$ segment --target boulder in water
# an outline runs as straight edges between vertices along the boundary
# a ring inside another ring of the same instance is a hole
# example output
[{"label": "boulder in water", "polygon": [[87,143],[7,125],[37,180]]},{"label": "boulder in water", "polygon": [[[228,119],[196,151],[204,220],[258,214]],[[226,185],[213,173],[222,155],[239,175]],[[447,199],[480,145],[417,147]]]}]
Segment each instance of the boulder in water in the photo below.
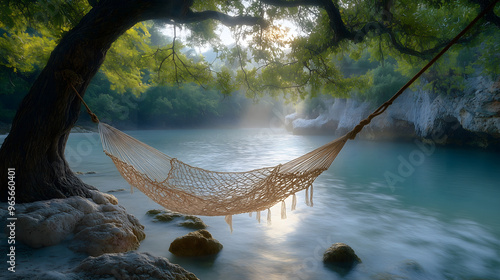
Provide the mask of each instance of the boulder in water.
[{"label": "boulder in water", "polygon": [[214,239],[210,233],[206,230],[202,229],[197,231],[188,233],[187,235],[177,238],[171,243],[169,250],[171,253],[177,256],[187,256],[191,257],[196,256],[203,256],[212,255],[216,254],[222,250],[223,246],[218,240]]},{"label": "boulder in water", "polygon": [[[137,248],[141,240],[145,239],[144,228],[135,217],[127,213],[125,209],[117,204],[117,199],[111,195],[93,191],[91,199],[75,196],[64,199],[56,199],[16,205],[16,236],[17,240],[26,244],[33,248],[38,248],[56,245],[71,238],[69,247],[73,250],[95,256],[105,253],[125,252]],[[0,208],[5,208],[6,204],[0,206]]]},{"label": "boulder in water", "polygon": [[106,253],[111,253],[126,252],[132,250],[137,249],[140,243],[145,237],[144,228],[135,217],[127,213],[123,206],[107,204],[101,206],[98,212],[90,213],[82,218],[75,229],[74,241],[70,246],[73,250],[87,253],[92,256],[97,256]]},{"label": "boulder in water", "polygon": [[344,243],[335,243],[329,248],[325,252],[323,256],[323,262],[332,267],[336,271],[341,274],[347,274],[356,264],[361,262],[361,259],[356,255],[354,251],[351,247]]}]

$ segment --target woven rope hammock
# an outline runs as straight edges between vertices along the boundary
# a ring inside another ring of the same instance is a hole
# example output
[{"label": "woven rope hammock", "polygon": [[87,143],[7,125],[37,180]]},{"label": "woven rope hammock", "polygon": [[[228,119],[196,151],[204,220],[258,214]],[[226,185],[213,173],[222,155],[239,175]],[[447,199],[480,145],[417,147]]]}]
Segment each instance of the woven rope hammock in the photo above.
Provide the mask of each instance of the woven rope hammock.
[{"label": "woven rope hammock", "polygon": [[[167,209],[185,214],[211,216],[226,216],[226,221],[231,227],[233,214],[257,212],[257,218],[260,222],[260,212],[269,208],[281,202],[282,218],[286,217],[285,199],[292,195],[292,211],[296,205],[296,193],[306,189],[306,204],[312,205],[313,182],[321,173],[328,169],[348,139],[354,139],[364,126],[370,123],[373,118],[381,114],[424,72],[440,57],[488,11],[493,8],[497,0],[488,8],[484,10],[458,35],[391,98],[345,135],[306,154],[282,164],[276,166],[257,169],[245,172],[215,172],[191,166],[175,158],[170,157],[153,148],[106,124],[100,123],[96,115],[92,113],[90,109],[72,84],[72,88],[85,106],[93,121],[97,123],[102,142],[104,152],[110,157],[123,177],[127,180],[130,185],[137,188],[153,200]],[[270,216],[268,212],[268,221]]]}]

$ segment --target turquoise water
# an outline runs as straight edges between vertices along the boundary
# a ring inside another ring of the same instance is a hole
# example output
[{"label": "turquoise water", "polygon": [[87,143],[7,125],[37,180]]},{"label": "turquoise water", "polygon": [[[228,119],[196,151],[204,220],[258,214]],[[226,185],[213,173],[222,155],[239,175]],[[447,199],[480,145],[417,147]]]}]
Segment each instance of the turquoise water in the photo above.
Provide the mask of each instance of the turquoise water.
[{"label": "turquoise water", "polygon": [[[261,224],[247,214],[233,216],[233,234],[222,217],[200,217],[209,225],[208,229],[225,247],[216,257],[194,259],[174,257],[168,250],[170,243],[191,230],[177,226],[176,221],[169,223],[156,223],[144,213],[148,210],[162,208],[140,192],[130,193],[128,184],[122,179],[110,160],[103,154],[97,134],[71,134],[67,148],[67,157],[74,171],[97,173],[81,175],[82,180],[105,191],[124,188],[128,191],[112,192],[127,210],[138,218],[145,227],[147,238],[143,241],[139,250],[162,256],[194,273],[201,279],[396,279],[403,277],[411,279],[500,279],[500,167],[499,154],[484,151],[434,147],[430,144],[353,141],[348,142],[330,169],[322,174],[314,183],[314,207],[305,206],[303,193],[299,193],[297,209],[291,213],[287,202],[287,219],[281,221],[279,208],[272,209],[272,224],[267,225],[264,211]],[[285,162],[332,140],[330,136],[297,136],[269,129],[246,129],[242,130],[199,130],[129,131],[130,135],[170,155],[192,165],[219,171],[242,171]],[[322,253],[334,242],[342,242],[351,246],[363,261],[348,274],[342,276],[322,264]]]}]

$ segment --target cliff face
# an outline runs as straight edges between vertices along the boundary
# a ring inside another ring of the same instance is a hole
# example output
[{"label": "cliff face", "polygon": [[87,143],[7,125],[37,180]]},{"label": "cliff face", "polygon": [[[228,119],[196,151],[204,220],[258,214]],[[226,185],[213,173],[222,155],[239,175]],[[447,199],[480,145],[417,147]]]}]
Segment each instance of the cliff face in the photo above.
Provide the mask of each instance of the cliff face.
[{"label": "cliff face", "polygon": [[[484,147],[500,147],[500,76],[495,82],[483,76],[467,79],[467,85],[464,91],[459,95],[436,94],[420,87],[412,91],[408,90],[402,95],[389,107],[385,113],[375,118],[369,126],[364,128],[358,137],[372,139],[401,139],[424,138],[440,144],[447,144],[470,145]],[[374,106],[366,102],[360,102],[353,99],[331,99],[326,101],[327,109],[314,119],[306,119],[296,114],[288,115],[285,121],[287,128],[296,134],[336,134],[340,135],[350,130],[374,110]]]}]

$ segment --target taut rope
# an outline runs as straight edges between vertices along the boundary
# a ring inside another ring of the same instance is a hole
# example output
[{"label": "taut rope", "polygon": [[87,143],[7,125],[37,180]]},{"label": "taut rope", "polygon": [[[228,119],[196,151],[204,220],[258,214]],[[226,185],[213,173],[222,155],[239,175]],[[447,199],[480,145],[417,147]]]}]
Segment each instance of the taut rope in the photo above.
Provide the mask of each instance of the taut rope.
[{"label": "taut rope", "polygon": [[71,88],[73,89],[77,96],[81,101],[85,107],[87,112],[90,116],[92,121],[97,124],[99,123],[99,119],[98,118],[91,110],[84,100],[72,84],[70,84]]},{"label": "taut rope", "polygon": [[347,134],[349,139],[354,139],[364,126],[369,124],[373,118],[383,113],[393,102],[395,100],[408,88],[430,67],[453,45],[484,16],[495,7],[496,3],[500,0],[495,0],[486,8],[480,13],[456,36],[430,61],[416,74],[397,92],[387,101],[384,103],[365,119],[360,122],[356,127]]}]

